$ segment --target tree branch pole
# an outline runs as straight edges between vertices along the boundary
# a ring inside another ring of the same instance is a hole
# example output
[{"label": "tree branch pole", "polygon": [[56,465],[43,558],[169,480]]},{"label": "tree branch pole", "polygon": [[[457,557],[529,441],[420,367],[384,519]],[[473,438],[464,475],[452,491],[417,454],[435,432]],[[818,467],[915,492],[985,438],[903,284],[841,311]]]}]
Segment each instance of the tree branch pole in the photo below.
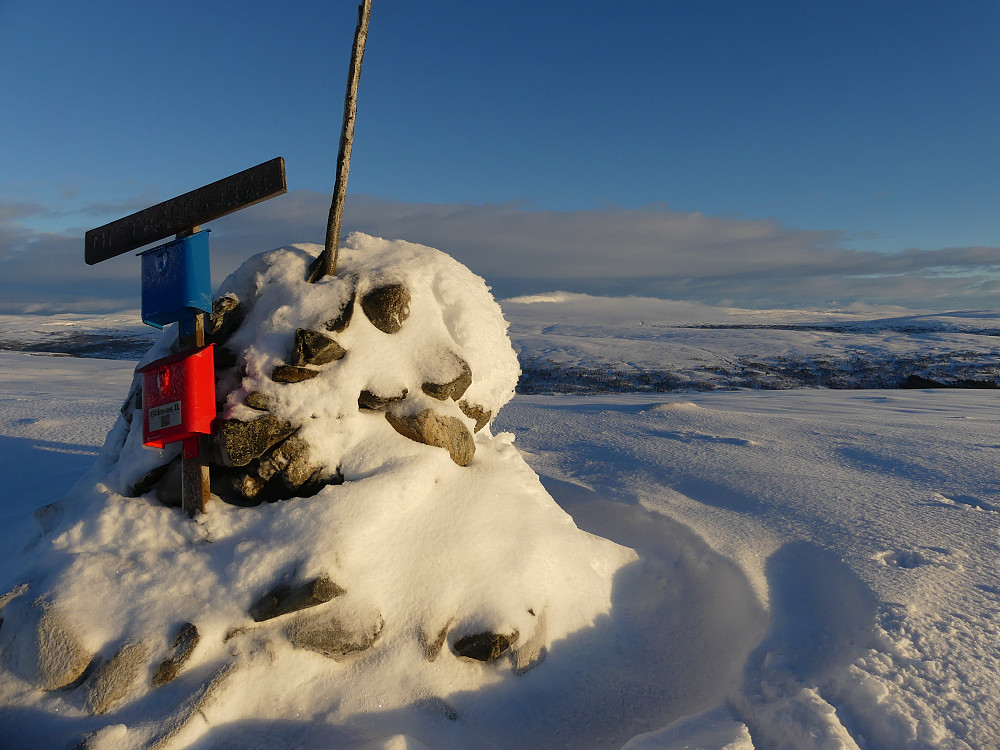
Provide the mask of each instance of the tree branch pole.
[{"label": "tree branch pole", "polygon": [[336,273],[338,250],[348,178],[357,107],[357,93],[368,30],[371,0],[364,0],[358,9],[358,24],[356,28],[349,71],[342,129],[338,151],[337,170],[333,198],[329,214],[324,251],[310,275],[310,281],[314,282]]}]

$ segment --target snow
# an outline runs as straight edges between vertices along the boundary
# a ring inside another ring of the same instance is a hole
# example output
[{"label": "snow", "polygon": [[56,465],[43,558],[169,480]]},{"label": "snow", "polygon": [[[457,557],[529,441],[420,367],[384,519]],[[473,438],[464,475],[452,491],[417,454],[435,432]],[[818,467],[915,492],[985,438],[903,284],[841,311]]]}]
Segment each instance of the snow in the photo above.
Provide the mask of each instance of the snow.
[{"label": "snow", "polygon": [[[170,624],[197,621],[203,640],[185,677],[96,718],[86,713],[77,690],[42,692],[5,673],[0,678],[0,733],[11,747],[65,747],[98,728],[88,748],[133,748],[179,720],[176,708],[209,684],[219,686],[165,746],[410,749],[537,748],[676,750],[683,748],[991,748],[1000,744],[1000,421],[995,392],[974,390],[782,390],[517,396],[499,410],[468,467],[457,467],[442,450],[409,443],[384,427],[328,446],[341,457],[362,449],[350,481],[310,497],[247,509],[216,503],[196,522],[151,500],[120,497],[105,459],[94,462],[130,385],[134,363],[0,352],[0,430],[6,484],[0,507],[0,595],[31,578],[83,625],[88,648],[111,653],[127,634],[167,637]],[[986,359],[989,320],[982,314],[920,315],[899,311],[737,311],[652,300],[604,300],[557,294],[502,303],[520,353],[560,351],[588,366],[600,361],[690,365],[692,353],[674,346],[686,334],[719,359],[778,350],[806,355],[824,335],[838,353],[854,349],[891,366],[893,356],[976,350]],[[289,646],[282,636],[250,622],[245,612],[276,570],[295,578],[330,572],[350,593],[329,603],[339,612],[383,617],[385,630],[371,650],[339,663]],[[510,665],[466,663],[445,652],[433,663],[421,654],[418,633],[454,616],[463,627],[530,630],[541,617],[536,601],[546,601],[546,659],[520,676]],[[299,246],[274,266],[262,293],[283,296],[313,248]],[[472,369],[501,360],[500,379],[478,395],[504,402],[507,354],[494,342]],[[680,329],[680,326],[679,325],[836,323],[832,333],[803,328]],[[251,345],[263,370],[280,349],[267,319]],[[404,257],[422,249],[356,237],[353,247]],[[417,337],[400,345],[413,355],[391,370],[421,369]],[[456,336],[445,315],[427,321],[428,336]],[[61,513],[30,514],[66,494]],[[326,304],[301,297],[305,317]],[[299,303],[288,295],[270,309]],[[235,625],[248,632],[224,641]],[[360,387],[360,372],[343,375]]]},{"label": "snow", "polygon": [[792,387],[897,388],[911,373],[947,382],[959,379],[997,381],[1000,375],[996,344],[999,333],[993,314],[985,312],[923,313],[892,308],[869,308],[845,310],[753,310],[711,307],[695,303],[643,298],[608,298],[560,292],[505,300],[503,305],[525,374],[519,388],[527,393],[703,390],[722,388],[788,388]]}]

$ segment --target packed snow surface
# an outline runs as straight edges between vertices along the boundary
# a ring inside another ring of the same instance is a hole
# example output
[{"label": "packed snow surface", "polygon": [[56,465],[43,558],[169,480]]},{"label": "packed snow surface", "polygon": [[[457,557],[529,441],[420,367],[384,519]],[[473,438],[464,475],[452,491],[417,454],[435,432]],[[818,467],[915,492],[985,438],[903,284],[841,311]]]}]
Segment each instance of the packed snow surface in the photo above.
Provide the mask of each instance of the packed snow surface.
[{"label": "packed snow surface", "polygon": [[[165,625],[197,620],[203,638],[184,674],[157,694],[144,683],[128,701],[98,718],[86,711],[79,688],[43,692],[5,674],[0,681],[0,733],[7,747],[67,747],[93,731],[92,748],[128,748],[163,735],[175,747],[403,748],[621,748],[632,750],[819,748],[992,748],[1000,745],[1000,412],[995,391],[765,390],[668,395],[518,396],[499,411],[468,467],[456,466],[441,449],[409,443],[391,431],[372,443],[371,470],[315,496],[247,509],[215,503],[195,522],[146,498],[123,498],[107,483],[108,461],[97,457],[132,379],[132,363],[0,353],[0,435],[5,457],[0,536],[4,594],[25,582],[55,592],[93,651],[115,653],[125,632],[172,637]],[[280,634],[249,621],[245,611],[276,570],[306,578],[322,569],[349,592],[328,604],[384,618],[383,633],[370,650],[341,662],[289,647]],[[469,663],[444,650],[428,662],[418,634],[451,617],[477,627],[530,629],[540,614],[531,601],[548,601],[546,657],[519,676],[509,662]],[[593,340],[614,339],[615,319],[566,344],[594,354]],[[690,323],[719,323],[718,311],[690,310]],[[626,359],[649,360],[647,344],[635,338]],[[68,493],[57,511],[33,512]],[[543,344],[522,331],[519,346]]]}]

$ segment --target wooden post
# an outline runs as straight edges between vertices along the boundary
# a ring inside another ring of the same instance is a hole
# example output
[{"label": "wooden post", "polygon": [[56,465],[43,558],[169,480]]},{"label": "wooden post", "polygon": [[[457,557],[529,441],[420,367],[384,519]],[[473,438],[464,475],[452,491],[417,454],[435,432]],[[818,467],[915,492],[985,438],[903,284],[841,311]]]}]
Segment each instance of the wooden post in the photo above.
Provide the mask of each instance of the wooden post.
[{"label": "wooden post", "polygon": [[347,186],[357,106],[357,93],[367,34],[372,0],[363,0],[358,9],[358,22],[355,33],[349,71],[343,121],[338,153],[337,168],[333,197],[328,219],[325,248],[310,271],[308,280],[314,283],[327,276],[335,275],[336,271],[342,218]]},{"label": "wooden post", "polygon": [[[181,483],[182,497],[182,508],[190,518],[204,512],[210,499],[210,472],[207,460],[208,440],[206,436],[196,436],[185,439],[182,444],[182,479]],[[178,327],[178,350],[182,352],[187,350],[200,348],[205,345],[205,313],[197,313],[191,320],[192,324],[185,326],[182,320]],[[177,234],[176,239],[181,239],[192,235],[200,231],[200,227],[196,226]]]}]

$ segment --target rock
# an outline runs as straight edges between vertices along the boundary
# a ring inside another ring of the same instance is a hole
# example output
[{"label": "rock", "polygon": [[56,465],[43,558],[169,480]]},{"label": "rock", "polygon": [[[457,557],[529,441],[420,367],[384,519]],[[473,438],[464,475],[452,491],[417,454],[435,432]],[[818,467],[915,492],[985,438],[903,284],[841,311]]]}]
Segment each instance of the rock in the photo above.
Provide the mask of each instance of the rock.
[{"label": "rock", "polygon": [[294,489],[305,483],[317,469],[309,463],[309,446],[305,441],[293,435],[275,447],[269,455],[261,461],[257,472],[261,479],[268,483],[276,474],[280,474],[288,489]]},{"label": "rock", "polygon": [[[245,473],[239,473],[231,477],[231,484],[232,488],[239,496],[248,500],[253,500],[259,496],[266,486],[266,481],[253,474]],[[253,504],[258,504],[263,500],[260,500]]]},{"label": "rock", "polygon": [[319,371],[305,367],[292,365],[278,365],[272,372],[271,379],[276,382],[283,383],[296,383],[311,379],[318,375]]},{"label": "rock", "polygon": [[136,481],[128,495],[132,497],[139,497],[144,495],[151,491],[163,478],[170,466],[170,461],[168,463],[155,468],[148,472]]},{"label": "rock", "polygon": [[170,507],[182,507],[182,465],[181,458],[179,457],[166,466],[166,471],[155,488],[156,498],[164,505]]},{"label": "rock", "polygon": [[460,366],[460,373],[452,379],[444,383],[426,382],[421,385],[424,393],[436,399],[444,401],[450,398],[456,401],[462,397],[472,382],[472,373],[468,364],[455,354],[455,358]]},{"label": "rock", "polygon": [[377,394],[367,389],[361,391],[358,400],[358,405],[360,409],[373,410],[382,410],[394,403],[404,400],[409,390],[404,388],[401,392],[395,395],[386,396]]},{"label": "rock", "polygon": [[475,456],[475,444],[474,439],[465,426],[458,418],[439,414],[430,409],[426,409],[414,416],[399,416],[390,411],[385,412],[386,419],[397,432],[414,441],[448,450],[451,457],[459,466],[466,466]]},{"label": "rock", "polygon": [[253,460],[260,458],[272,447],[292,434],[297,428],[287,421],[270,414],[248,421],[223,420],[216,435],[220,451],[220,462],[225,466],[234,467],[245,466]]},{"label": "rock", "polygon": [[287,584],[282,584],[268,592],[250,608],[249,613],[255,621],[260,622],[325,603],[347,592],[325,575],[304,584],[294,587]]},{"label": "rock", "polygon": [[342,619],[328,613],[322,616],[310,618],[301,618],[290,624],[286,631],[290,643],[295,647],[311,651],[332,659],[341,659],[366,650],[372,646],[378,638],[384,626],[384,621],[380,614],[374,613],[368,622],[356,617]]},{"label": "rock", "polygon": [[389,284],[371,290],[361,298],[361,307],[366,316],[376,328],[385,333],[391,334],[399,331],[409,315],[409,305],[411,298],[407,288],[401,284]]},{"label": "rock", "polygon": [[245,398],[244,403],[250,408],[261,411],[269,411],[272,405],[272,399],[258,391],[251,391]]},{"label": "rock", "polygon": [[340,359],[346,354],[346,350],[334,339],[320,332],[309,329],[298,328],[295,332],[293,350],[290,359],[291,364],[295,366],[310,365],[321,366]]},{"label": "rock", "polygon": [[296,496],[304,498],[312,497],[325,487],[335,485],[342,485],[345,480],[344,475],[338,469],[331,475],[322,469],[317,469],[301,486],[297,488]]},{"label": "rock", "polygon": [[101,666],[87,692],[86,702],[91,714],[103,714],[129,694],[135,685],[151,650],[148,644],[139,642],[126,644],[109,660]]},{"label": "rock", "polygon": [[323,325],[328,330],[334,332],[339,332],[345,330],[349,324],[352,318],[354,310],[354,296],[352,291],[351,296],[341,309],[337,316]]},{"label": "rock", "polygon": [[477,433],[487,425],[493,413],[480,406],[464,400],[458,402],[459,407],[465,415],[476,422],[474,430]]},{"label": "rock", "polygon": [[131,425],[134,412],[141,411],[142,401],[142,379],[141,375],[136,375],[133,380],[129,392],[120,409],[121,414],[127,423]]},{"label": "rock", "polygon": [[242,323],[245,315],[240,301],[235,294],[229,293],[215,300],[212,306],[212,311],[206,322],[205,331],[206,343],[214,343],[219,344],[228,340],[233,333],[237,330]]},{"label": "rock", "polygon": [[310,452],[309,445],[303,440],[293,435],[282,444],[272,453],[272,457],[280,455],[285,462],[284,466],[281,470],[281,477],[288,489],[296,489],[308,481],[317,469],[309,463]]},{"label": "rock", "polygon": [[200,637],[197,627],[191,623],[185,623],[173,641],[171,656],[161,663],[154,674],[151,684],[155,688],[166,684],[173,680],[190,657],[198,644]]},{"label": "rock", "polygon": [[519,635],[516,630],[510,635],[486,632],[464,637],[455,642],[452,648],[455,654],[461,657],[482,661],[492,661],[498,658],[508,651]]},{"label": "rock", "polygon": [[56,690],[72,685],[85,675],[93,656],[82,644],[74,626],[56,606],[44,600],[26,601],[18,595],[7,600],[4,609],[4,624],[0,641],[0,657],[10,671],[42,690]]},{"label": "rock", "polygon": [[439,655],[447,638],[447,634],[455,618],[450,618],[433,639],[421,628],[418,635],[418,639],[425,656],[429,662],[434,662]]},{"label": "rock", "polygon": [[238,364],[238,358],[236,354],[225,345],[217,344],[213,350],[213,363],[215,371],[217,375],[233,368]]},{"label": "rock", "polygon": [[545,611],[537,619],[537,623],[534,633],[513,651],[514,673],[519,676],[539,665],[544,659],[547,654],[546,640],[547,636],[547,628]]}]

